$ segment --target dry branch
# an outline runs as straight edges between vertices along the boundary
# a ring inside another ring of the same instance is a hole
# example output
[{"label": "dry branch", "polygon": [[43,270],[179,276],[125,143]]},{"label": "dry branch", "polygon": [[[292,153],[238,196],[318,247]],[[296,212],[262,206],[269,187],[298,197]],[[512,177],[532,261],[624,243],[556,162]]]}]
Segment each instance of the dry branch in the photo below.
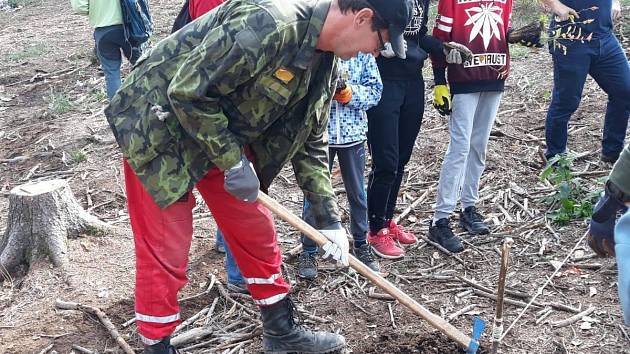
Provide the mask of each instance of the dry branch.
[{"label": "dry branch", "polygon": [[133,350],[120,335],[113,324],[104,312],[98,308],[78,303],[68,302],[57,299],[55,303],[56,308],[64,310],[77,310],[89,313],[95,315],[106,329],[114,340],[126,354],[136,354]]},{"label": "dry branch", "polygon": [[576,322],[580,320],[585,316],[589,315],[591,313],[595,310],[595,307],[590,306],[588,309],[581,312],[575,315],[563,320],[552,322],[551,321],[551,326],[554,327],[562,327],[567,326]]}]

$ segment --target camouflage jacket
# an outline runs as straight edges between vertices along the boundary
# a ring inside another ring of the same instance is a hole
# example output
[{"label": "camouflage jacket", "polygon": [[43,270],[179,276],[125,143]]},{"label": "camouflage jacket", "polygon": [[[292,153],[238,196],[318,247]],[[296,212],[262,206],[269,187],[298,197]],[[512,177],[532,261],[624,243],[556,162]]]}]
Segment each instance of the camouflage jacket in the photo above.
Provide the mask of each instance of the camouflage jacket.
[{"label": "camouflage jacket", "polygon": [[105,114],[124,156],[156,203],[163,208],[176,201],[189,190],[214,166],[224,170],[234,166],[239,160],[245,145],[249,147],[255,158],[255,167],[263,188],[267,188],[286,163],[291,160],[298,184],[314,208],[316,226],[323,227],[339,220],[338,209],[330,181],[327,162],[327,120],[336,67],[333,53],[316,51],[317,40],[330,6],[330,0],[230,0],[160,42],[141,59],[106,109]]}]

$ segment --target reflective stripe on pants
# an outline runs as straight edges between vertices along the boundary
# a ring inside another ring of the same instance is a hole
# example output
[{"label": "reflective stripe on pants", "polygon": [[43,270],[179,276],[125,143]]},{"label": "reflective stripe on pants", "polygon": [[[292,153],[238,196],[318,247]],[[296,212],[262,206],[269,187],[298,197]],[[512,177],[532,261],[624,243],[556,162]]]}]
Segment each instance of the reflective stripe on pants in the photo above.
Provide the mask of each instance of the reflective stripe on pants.
[{"label": "reflective stripe on pants", "polygon": [[[177,293],[187,282],[186,270],[188,265],[188,255],[192,238],[192,210],[195,205],[195,197],[189,192],[178,201],[163,209],[156,205],[128,164],[124,162],[125,180],[130,221],[134,235],[136,255],[136,279],[135,306],[138,330],[145,344],[169,336],[180,322]],[[225,239],[244,277],[250,280],[248,287],[256,304],[263,306],[273,304],[286,296],[289,288],[281,276],[281,254],[276,241],[276,235],[271,214],[265,207],[258,203],[248,203],[240,201],[225,191],[223,173],[214,167],[196,186],[224,234]]]}]

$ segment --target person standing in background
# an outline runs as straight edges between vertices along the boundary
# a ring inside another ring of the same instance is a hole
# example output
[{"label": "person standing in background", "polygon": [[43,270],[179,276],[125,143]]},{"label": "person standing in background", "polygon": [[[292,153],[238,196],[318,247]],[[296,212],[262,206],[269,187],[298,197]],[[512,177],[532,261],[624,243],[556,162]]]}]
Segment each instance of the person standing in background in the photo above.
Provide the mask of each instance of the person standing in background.
[{"label": "person standing in background", "polygon": [[101,65],[105,77],[107,97],[110,101],[121,85],[121,75],[120,71],[122,63],[122,53],[133,64],[138,59],[135,55],[130,44],[126,41],[124,33],[121,5],[119,0],[71,0],[71,5],[74,11],[79,14],[88,16],[90,25],[94,28],[94,37],[96,48],[96,53]]},{"label": "person standing in background", "polygon": [[[367,213],[367,199],[364,180],[366,134],[368,127],[366,110],[377,104],[380,99],[382,91],[382,84],[374,56],[370,54],[360,53],[357,57],[346,60],[339,60],[337,88],[331,104],[328,127],[329,145],[329,168],[331,172],[336,155],[338,159],[339,166],[350,208],[350,229],[354,242],[353,253],[360,261],[376,272],[380,270],[378,262],[374,257],[366,239],[368,230]],[[312,280],[317,276],[317,254],[318,248],[314,241],[302,235],[303,252],[298,259],[298,276],[305,279]],[[309,215],[307,202],[305,203],[304,214],[304,219],[308,221]]]}]

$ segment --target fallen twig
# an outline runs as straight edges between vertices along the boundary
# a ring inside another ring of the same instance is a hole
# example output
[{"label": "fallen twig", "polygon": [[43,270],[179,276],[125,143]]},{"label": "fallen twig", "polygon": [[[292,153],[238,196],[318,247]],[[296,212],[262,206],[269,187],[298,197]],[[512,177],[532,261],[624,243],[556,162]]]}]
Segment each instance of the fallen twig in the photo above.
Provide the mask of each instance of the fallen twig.
[{"label": "fallen twig", "polygon": [[455,312],[447,317],[447,320],[450,321],[467,312],[472,310],[478,306],[475,304],[471,304]]},{"label": "fallen twig", "polygon": [[136,354],[133,350],[122,337],[118,332],[113,324],[104,312],[98,308],[81,304],[79,303],[67,302],[57,299],[55,303],[56,308],[64,310],[78,310],[90,313],[96,316],[108,331],[114,340],[126,354]]},{"label": "fallen twig", "polygon": [[[539,295],[542,294],[543,290],[553,279],[558,272],[562,267],[560,266],[555,270],[542,286],[538,289],[536,293],[532,298],[527,305],[519,314],[510,325],[506,330],[501,338],[501,341],[508,334],[511,329],[516,324]],[[568,253],[564,260],[563,259],[562,265],[567,262],[567,261],[575,251],[580,244],[585,239],[588,234],[588,231],[583,234],[583,235],[576,243],[572,249]]]},{"label": "fallen twig", "polygon": [[430,244],[435,247],[442,252],[450,256],[456,260],[461,264],[465,266],[466,266],[466,263],[459,257],[446,249],[440,245],[430,240],[425,236],[421,234],[420,233],[419,237],[423,239],[426,243]]},{"label": "fallen twig", "polygon": [[72,349],[78,352],[86,354],[94,354],[94,352],[88,349],[75,344],[76,345],[72,345]]},{"label": "fallen twig", "polygon": [[394,329],[398,327],[396,325],[395,322],[392,308],[391,303],[388,303],[388,308],[391,322],[392,326]]},{"label": "fallen twig", "polygon": [[424,201],[432,189],[434,188],[435,184],[433,184],[433,185],[426,189],[424,193],[414,201],[406,208],[395,218],[394,219],[395,223],[397,224],[402,220],[404,220],[407,215],[418,205],[423,201]]},{"label": "fallen twig", "polygon": [[595,310],[595,307],[591,306],[588,309],[581,312],[575,315],[563,320],[552,322],[551,321],[551,326],[554,327],[562,327],[567,326],[576,322],[580,320],[585,316],[589,315],[591,313]]}]

